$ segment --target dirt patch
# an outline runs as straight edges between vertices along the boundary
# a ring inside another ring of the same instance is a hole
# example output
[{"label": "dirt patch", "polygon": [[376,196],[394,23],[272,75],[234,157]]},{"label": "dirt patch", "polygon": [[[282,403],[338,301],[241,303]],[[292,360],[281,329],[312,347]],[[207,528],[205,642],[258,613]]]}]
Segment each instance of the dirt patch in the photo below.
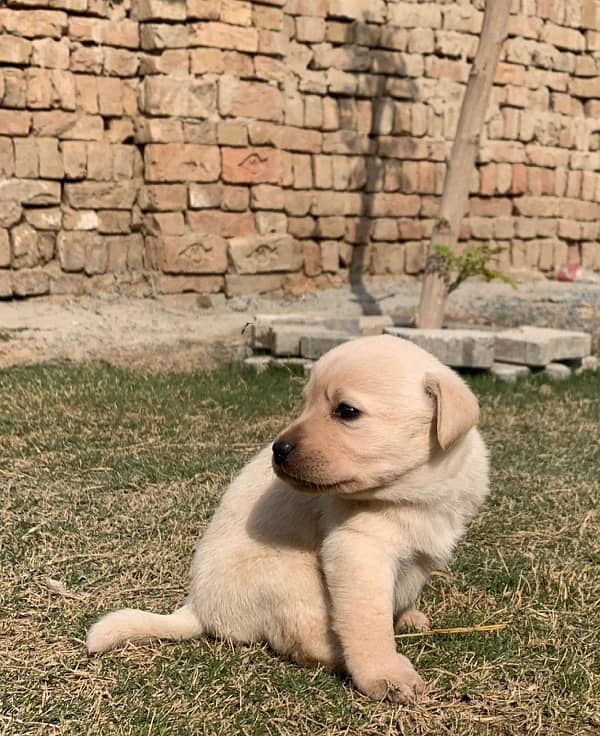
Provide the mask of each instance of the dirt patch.
[{"label": "dirt patch", "polygon": [[[412,281],[327,290],[297,298],[237,298],[226,302],[221,294],[212,298],[212,306],[206,309],[207,299],[190,294],[156,299],[110,298],[56,298],[0,302],[0,367],[43,362],[86,362],[98,360],[121,366],[134,366],[154,371],[171,370],[190,370],[238,360],[247,355],[247,339],[242,330],[257,312],[299,312],[324,313],[334,316],[352,316],[360,314],[390,314],[402,321],[410,320],[418,301],[420,284]],[[450,297],[447,313],[448,320],[465,323],[509,326],[525,324],[591,331],[597,350],[600,342],[600,286],[591,284],[567,284],[545,281],[523,284],[516,290],[505,284],[467,283]]]}]

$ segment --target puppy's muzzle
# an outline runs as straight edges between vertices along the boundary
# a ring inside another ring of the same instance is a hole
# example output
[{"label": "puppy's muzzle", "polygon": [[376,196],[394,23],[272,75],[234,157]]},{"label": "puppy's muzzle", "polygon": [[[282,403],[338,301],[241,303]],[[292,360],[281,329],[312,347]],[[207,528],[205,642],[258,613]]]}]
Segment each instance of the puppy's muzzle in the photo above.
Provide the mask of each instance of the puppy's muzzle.
[{"label": "puppy's muzzle", "polygon": [[294,449],[294,445],[284,439],[282,439],[275,442],[272,447],[274,463],[279,466],[283,465],[285,461]]}]

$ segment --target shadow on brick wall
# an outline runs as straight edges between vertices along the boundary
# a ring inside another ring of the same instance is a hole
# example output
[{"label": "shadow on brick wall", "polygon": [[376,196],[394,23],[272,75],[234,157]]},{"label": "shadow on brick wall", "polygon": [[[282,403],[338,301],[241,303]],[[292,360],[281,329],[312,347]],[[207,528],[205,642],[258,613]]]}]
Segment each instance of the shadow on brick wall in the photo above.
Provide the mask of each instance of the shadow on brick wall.
[{"label": "shadow on brick wall", "polygon": [[[380,216],[376,207],[376,195],[388,189],[402,193],[409,190],[407,178],[402,171],[402,161],[398,159],[385,159],[380,156],[379,138],[383,135],[399,135],[395,109],[398,100],[390,96],[386,87],[389,76],[380,74],[373,77],[373,88],[368,97],[372,102],[369,136],[369,151],[363,158],[366,171],[366,180],[361,191],[361,208],[349,270],[349,279],[350,287],[364,314],[382,314],[381,307],[370,291],[364,275],[372,272],[372,261],[374,247],[384,248],[391,244],[380,241],[378,246],[374,246],[372,237],[375,218]],[[405,94],[401,98],[403,102],[415,102],[417,95],[417,87],[413,80],[407,76],[405,66],[400,64],[394,77],[406,80]],[[395,168],[394,177],[396,186],[392,188],[386,185],[386,165]],[[409,154],[415,151],[416,146],[411,136],[407,136],[406,149]]]}]

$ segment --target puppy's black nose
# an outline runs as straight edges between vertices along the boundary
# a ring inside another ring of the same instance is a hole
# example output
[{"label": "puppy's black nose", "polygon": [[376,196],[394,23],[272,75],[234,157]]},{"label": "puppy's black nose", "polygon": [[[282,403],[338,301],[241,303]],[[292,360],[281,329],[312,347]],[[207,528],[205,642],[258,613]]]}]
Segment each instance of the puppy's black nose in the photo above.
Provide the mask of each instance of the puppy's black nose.
[{"label": "puppy's black nose", "polygon": [[293,450],[295,446],[285,440],[279,440],[274,443],[272,447],[274,460],[277,465],[282,465],[286,459]]}]

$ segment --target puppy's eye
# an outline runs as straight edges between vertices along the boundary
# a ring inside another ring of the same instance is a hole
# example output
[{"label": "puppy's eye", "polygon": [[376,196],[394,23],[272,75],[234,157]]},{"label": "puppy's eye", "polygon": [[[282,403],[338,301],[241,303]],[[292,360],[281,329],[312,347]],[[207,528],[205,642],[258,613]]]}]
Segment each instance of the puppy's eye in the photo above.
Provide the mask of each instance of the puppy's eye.
[{"label": "puppy's eye", "polygon": [[345,420],[353,420],[359,417],[361,412],[357,409],[343,402],[342,402],[334,409],[333,415],[339,418]]}]

